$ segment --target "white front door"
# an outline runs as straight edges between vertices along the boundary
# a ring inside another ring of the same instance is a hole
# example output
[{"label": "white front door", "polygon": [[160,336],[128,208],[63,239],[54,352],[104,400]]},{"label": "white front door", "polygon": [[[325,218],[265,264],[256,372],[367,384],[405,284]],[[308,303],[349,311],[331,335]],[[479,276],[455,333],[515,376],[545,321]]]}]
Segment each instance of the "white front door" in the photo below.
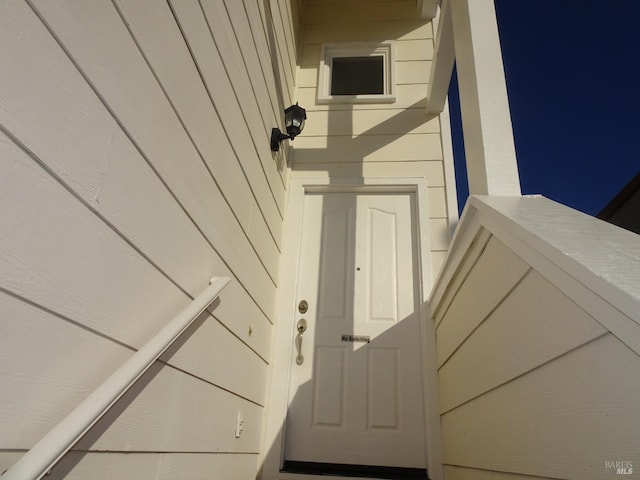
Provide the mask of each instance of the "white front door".
[{"label": "white front door", "polygon": [[[294,325],[304,318],[308,326],[305,332],[296,338],[290,378],[289,406],[285,436],[285,461],[416,468],[426,468],[420,317],[420,296],[415,197],[409,193],[306,193],[304,202]],[[300,313],[297,306],[303,299],[308,303],[308,312]],[[305,361],[296,365],[298,348]]]}]

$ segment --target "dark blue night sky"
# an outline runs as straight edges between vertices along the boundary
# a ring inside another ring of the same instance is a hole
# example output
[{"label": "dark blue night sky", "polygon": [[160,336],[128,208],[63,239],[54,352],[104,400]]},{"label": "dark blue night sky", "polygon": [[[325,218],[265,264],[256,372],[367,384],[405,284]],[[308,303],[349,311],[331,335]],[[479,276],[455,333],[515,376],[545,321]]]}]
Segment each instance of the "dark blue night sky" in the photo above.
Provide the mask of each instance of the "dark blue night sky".
[{"label": "dark blue night sky", "polygon": [[[522,190],[523,194],[539,194],[589,214],[597,214],[609,201],[640,169],[640,0],[621,0],[606,2],[599,0],[495,0]],[[460,211],[465,202],[467,194],[466,175],[461,175],[464,153],[460,128],[458,96],[454,78],[450,92],[450,99]]]}]

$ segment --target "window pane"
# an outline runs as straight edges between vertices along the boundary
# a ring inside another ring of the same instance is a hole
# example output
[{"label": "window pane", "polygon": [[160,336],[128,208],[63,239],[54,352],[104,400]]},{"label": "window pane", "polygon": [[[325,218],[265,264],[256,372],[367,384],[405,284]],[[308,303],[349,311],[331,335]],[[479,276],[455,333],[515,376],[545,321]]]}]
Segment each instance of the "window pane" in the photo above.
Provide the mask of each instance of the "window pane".
[{"label": "window pane", "polygon": [[331,79],[331,95],[384,94],[384,60],[382,56],[368,56],[364,57],[335,57],[332,60]]}]

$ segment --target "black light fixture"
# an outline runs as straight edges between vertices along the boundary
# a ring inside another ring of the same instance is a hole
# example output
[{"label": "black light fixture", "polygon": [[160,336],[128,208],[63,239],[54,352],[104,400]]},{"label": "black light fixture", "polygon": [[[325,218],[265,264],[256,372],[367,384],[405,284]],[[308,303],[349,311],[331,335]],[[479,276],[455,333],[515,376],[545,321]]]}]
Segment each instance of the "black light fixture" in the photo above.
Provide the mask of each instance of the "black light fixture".
[{"label": "black light fixture", "polygon": [[284,112],[285,114],[285,123],[287,134],[282,133],[279,128],[272,128],[271,138],[270,142],[271,150],[275,152],[279,150],[279,145],[283,140],[288,139],[292,140],[303,131],[306,118],[306,110],[297,104],[288,107]]}]

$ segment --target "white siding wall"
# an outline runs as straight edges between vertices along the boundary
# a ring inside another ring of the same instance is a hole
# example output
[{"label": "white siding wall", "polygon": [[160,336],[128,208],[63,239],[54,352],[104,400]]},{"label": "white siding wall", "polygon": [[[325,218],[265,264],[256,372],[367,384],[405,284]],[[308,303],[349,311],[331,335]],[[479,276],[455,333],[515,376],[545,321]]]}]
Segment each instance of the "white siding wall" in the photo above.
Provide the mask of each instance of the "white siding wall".
[{"label": "white siding wall", "polygon": [[[304,131],[293,143],[294,150],[292,176],[302,178],[319,177],[347,177],[351,178],[372,177],[426,177],[429,189],[429,223],[434,275],[440,268],[449,244],[442,146],[439,117],[425,113],[425,103],[433,50],[433,31],[431,22],[420,18],[416,2],[412,0],[364,2],[355,0],[344,2],[318,0],[307,2],[303,11],[303,30],[299,76],[298,101],[307,109],[308,119]],[[395,103],[387,104],[317,104],[317,91],[321,44],[333,42],[381,42],[394,39],[396,49],[395,74],[397,87]]]},{"label": "white siding wall", "polygon": [[[293,97],[295,54],[291,6],[288,1],[186,0],[7,0],[0,7],[0,283],[0,472],[5,470],[148,339],[205,288],[211,275],[233,278],[212,315],[204,315],[184,337],[82,441],[51,475],[56,478],[185,478],[253,478],[257,467],[278,273],[287,174],[285,152],[273,155],[269,149],[270,130],[282,122],[282,107]],[[234,437],[237,411],[245,417],[245,432],[239,440]]]},{"label": "white siding wall", "polygon": [[[640,465],[639,446],[640,362],[637,284],[628,289],[623,282],[589,290],[591,279],[603,280],[582,267],[559,269],[566,255],[584,259],[583,265],[597,264],[623,278],[628,267],[627,281],[637,279],[640,242],[632,235],[542,199],[523,200],[541,206],[527,213],[516,208],[505,209],[517,222],[528,217],[549,228],[529,236],[513,235],[515,223],[498,222],[494,214],[466,219],[467,233],[460,234],[459,249],[453,249],[431,305],[436,323],[437,349],[445,472],[446,480],[551,478],[556,479],[602,479],[616,474],[616,469],[607,468],[607,462],[628,461],[636,468]],[[540,240],[546,233],[558,239],[565,238],[567,255],[550,253],[554,249]],[[617,287],[636,291],[617,306],[606,299],[617,297]],[[582,238],[592,237],[597,248],[585,248]],[[636,318],[622,313],[634,301]],[[474,230],[472,225],[478,221],[492,230]],[[454,261],[459,254],[465,256],[461,262]]]}]

